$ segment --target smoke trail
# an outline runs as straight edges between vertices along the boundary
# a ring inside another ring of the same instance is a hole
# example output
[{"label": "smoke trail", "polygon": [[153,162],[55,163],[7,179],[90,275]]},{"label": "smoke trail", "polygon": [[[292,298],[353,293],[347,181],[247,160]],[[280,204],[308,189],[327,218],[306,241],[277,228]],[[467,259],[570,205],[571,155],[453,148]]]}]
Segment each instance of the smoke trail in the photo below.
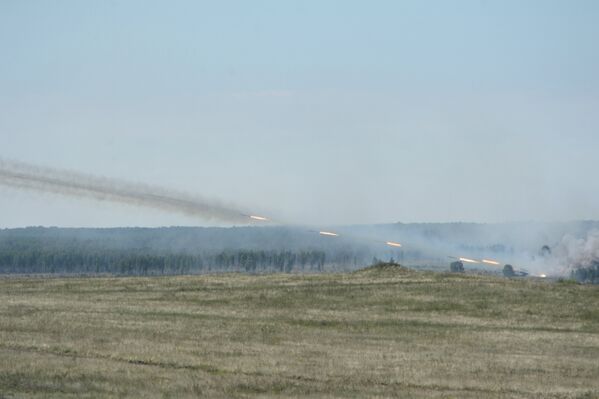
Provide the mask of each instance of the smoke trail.
[{"label": "smoke trail", "polygon": [[162,188],[119,180],[100,177],[51,168],[40,167],[20,162],[0,160],[0,184],[17,188],[48,192],[67,196],[89,198],[97,200],[115,202],[138,206],[143,206],[156,209],[176,212],[205,219],[234,223],[248,223],[249,219],[243,212],[222,205],[215,201],[211,201],[186,194],[172,191]]}]

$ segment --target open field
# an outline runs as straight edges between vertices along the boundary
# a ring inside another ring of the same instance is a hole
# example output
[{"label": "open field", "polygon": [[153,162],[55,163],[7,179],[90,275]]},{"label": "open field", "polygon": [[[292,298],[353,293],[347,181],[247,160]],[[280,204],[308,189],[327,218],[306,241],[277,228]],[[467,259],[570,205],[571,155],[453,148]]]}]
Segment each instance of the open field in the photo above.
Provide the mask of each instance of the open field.
[{"label": "open field", "polygon": [[0,278],[0,398],[37,397],[267,397],[538,398],[599,398],[599,287],[531,280],[510,280],[489,276],[454,275],[410,271],[392,267],[346,274],[249,276],[236,274],[180,277],[126,278]]}]

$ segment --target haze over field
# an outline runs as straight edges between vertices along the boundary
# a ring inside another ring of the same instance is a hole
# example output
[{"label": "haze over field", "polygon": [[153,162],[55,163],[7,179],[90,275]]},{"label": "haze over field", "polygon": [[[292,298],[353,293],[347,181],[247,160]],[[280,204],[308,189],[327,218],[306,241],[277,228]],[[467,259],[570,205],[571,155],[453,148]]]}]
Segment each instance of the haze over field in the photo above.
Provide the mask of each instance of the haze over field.
[{"label": "haze over field", "polygon": [[[171,2],[36,3],[5,1],[0,4],[0,158],[111,178],[118,178],[210,198],[297,223],[321,225],[364,223],[455,221],[495,222],[599,219],[599,184],[595,178],[599,120],[599,54],[597,50],[599,5],[593,1],[411,2],[382,1],[373,6],[357,2]],[[0,227],[38,225],[91,226],[231,225],[214,219],[23,191],[0,186]]]},{"label": "haze over field", "polygon": [[597,161],[599,148],[599,0],[381,0],[373,2],[349,0],[173,0],[76,1],[0,0],[0,398],[144,397],[151,398],[331,398],[354,397],[599,399],[599,185]]}]

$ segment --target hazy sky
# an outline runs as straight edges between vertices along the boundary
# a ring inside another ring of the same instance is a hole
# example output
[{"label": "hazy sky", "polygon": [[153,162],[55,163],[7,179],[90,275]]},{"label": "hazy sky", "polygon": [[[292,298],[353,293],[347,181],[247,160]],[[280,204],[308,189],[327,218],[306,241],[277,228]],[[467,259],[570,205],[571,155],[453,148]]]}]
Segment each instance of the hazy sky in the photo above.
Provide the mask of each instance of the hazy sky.
[{"label": "hazy sky", "polygon": [[[599,219],[599,1],[188,1],[43,1],[1,0],[0,5],[0,157],[164,186],[221,200],[285,220],[318,224],[427,221],[493,221]],[[35,225],[94,226],[207,224],[201,220],[158,211],[0,188],[0,227]]]}]

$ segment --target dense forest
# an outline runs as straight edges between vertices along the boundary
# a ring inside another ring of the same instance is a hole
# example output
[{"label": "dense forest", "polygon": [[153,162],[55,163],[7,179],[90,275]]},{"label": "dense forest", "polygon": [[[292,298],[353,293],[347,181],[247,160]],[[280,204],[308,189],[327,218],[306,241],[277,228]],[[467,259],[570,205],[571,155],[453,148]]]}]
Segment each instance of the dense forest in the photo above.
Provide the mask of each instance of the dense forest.
[{"label": "dense forest", "polygon": [[0,230],[0,274],[92,274],[139,275],[195,274],[213,272],[229,272],[236,271],[252,273],[271,272],[316,272],[335,269],[353,269],[365,264],[373,254],[367,246],[355,246],[342,241],[334,243],[313,240],[314,235],[293,234],[285,229],[275,229],[266,233],[261,229],[255,229],[250,235],[255,241],[248,240],[248,229],[188,228],[173,228],[73,229],[48,228],[33,228]]},{"label": "dense forest", "polygon": [[228,250],[215,254],[198,255],[188,254],[147,254],[121,250],[117,251],[109,250],[84,251],[78,250],[16,250],[1,250],[0,255],[0,273],[17,274],[21,273],[98,274],[138,275],[189,274],[203,273],[212,271],[275,272],[310,271],[322,271],[326,260],[325,251],[313,250],[295,252],[285,251]]},{"label": "dense forest", "polygon": [[[404,264],[448,266],[448,256],[464,255],[476,258],[489,257],[506,261],[516,256],[533,258],[539,256],[539,249],[556,247],[566,232],[582,238],[590,230],[599,228],[599,222],[574,222],[570,223],[516,223],[494,224],[456,223],[427,223],[324,227],[338,233],[339,237],[323,237],[313,228],[299,226],[241,227],[84,228],[35,227],[8,229],[0,229],[0,274],[35,273],[143,275],[184,274],[236,271],[252,273],[275,272],[314,272],[340,270],[355,270],[371,263],[373,258],[384,260],[394,259]],[[592,281],[599,279],[599,267],[582,270],[575,276],[577,280]],[[393,248],[385,244],[386,240],[401,242],[403,247]]]}]

